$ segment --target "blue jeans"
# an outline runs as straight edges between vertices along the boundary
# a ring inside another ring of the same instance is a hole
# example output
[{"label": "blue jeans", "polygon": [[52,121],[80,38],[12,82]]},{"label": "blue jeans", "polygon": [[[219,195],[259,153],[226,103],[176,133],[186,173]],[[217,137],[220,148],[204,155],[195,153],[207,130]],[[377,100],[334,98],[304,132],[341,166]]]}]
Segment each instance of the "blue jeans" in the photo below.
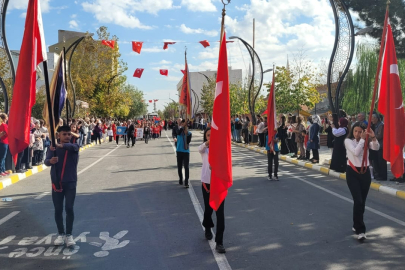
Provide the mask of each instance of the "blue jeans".
[{"label": "blue jeans", "polygon": [[236,140],[237,142],[241,142],[241,130],[237,129],[235,129],[235,134]]},{"label": "blue jeans", "polygon": [[5,162],[8,148],[8,144],[0,143],[0,173],[1,173],[6,171],[5,166]]},{"label": "blue jeans", "polygon": [[90,144],[91,142],[91,132],[90,130],[87,134],[87,144]]}]

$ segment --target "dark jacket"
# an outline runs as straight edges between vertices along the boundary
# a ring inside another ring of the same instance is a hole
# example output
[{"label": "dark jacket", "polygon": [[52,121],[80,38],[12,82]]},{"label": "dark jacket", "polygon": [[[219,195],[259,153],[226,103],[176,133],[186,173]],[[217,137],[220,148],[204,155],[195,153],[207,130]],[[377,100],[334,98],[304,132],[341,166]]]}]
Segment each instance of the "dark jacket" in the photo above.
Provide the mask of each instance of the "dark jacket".
[{"label": "dark jacket", "polygon": [[178,125],[174,125],[172,131],[172,138],[177,138],[178,132],[179,134],[179,129]]},{"label": "dark jacket", "polygon": [[[78,144],[74,143],[64,143],[62,148],[57,148],[55,151],[58,158],[58,163],[51,165],[50,160],[54,155],[54,151],[49,150],[46,157],[45,162],[45,166],[51,166],[51,172],[50,172],[52,183],[56,185],[59,190],[59,182],[61,179],[63,184],[69,184],[69,187],[73,188],[76,187],[77,181],[77,168],[79,157],[79,148]],[[61,178],[62,170],[64,172],[62,180]],[[66,167],[63,169],[64,162]],[[65,155],[66,157],[66,164],[65,161]]]},{"label": "dark jacket", "polygon": [[[319,135],[320,127],[319,125],[315,123],[316,124],[312,124],[310,128],[309,140],[307,144],[307,149],[320,149],[320,140]],[[311,141],[312,139],[312,143]]]},{"label": "dark jacket", "polygon": [[134,136],[135,130],[134,124],[133,126],[132,124],[128,126],[126,130],[127,136]]}]

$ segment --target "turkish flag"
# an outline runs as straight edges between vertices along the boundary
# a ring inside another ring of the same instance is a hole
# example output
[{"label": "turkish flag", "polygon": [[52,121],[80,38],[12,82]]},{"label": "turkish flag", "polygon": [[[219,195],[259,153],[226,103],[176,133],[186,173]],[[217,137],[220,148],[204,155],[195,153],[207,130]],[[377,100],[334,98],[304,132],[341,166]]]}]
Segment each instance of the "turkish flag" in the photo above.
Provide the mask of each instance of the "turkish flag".
[{"label": "turkish flag", "polygon": [[160,69],[160,74],[166,76],[168,76],[168,70],[166,69]]},{"label": "turkish flag", "polygon": [[163,50],[166,50],[167,49],[169,44],[171,45],[177,43],[175,42],[164,42]]},{"label": "turkish flag", "polygon": [[141,53],[141,49],[142,49],[143,42],[132,41],[132,47],[133,51],[138,53],[139,54]]},{"label": "turkish flag", "polygon": [[113,40],[102,40],[102,44],[107,46],[113,49],[114,49],[115,41]]},{"label": "turkish flag", "polygon": [[152,103],[153,101],[154,100],[149,100],[149,103]]},{"label": "turkish flag", "polygon": [[268,140],[270,148],[274,150],[274,146],[273,141],[274,143],[274,138],[277,132],[277,128],[276,123],[277,123],[276,118],[276,114],[275,93],[275,87],[274,89],[275,80],[274,69],[273,71],[273,80],[269,95],[267,109],[267,116],[268,136]]},{"label": "turkish flag", "polygon": [[211,207],[216,211],[217,211],[227,195],[229,189],[232,185],[232,164],[231,141],[231,129],[229,124],[230,114],[230,104],[229,83],[228,64],[227,60],[226,35],[224,31],[223,40],[220,48],[218,66],[214,104],[213,109],[213,113],[211,127],[211,132],[209,158],[209,162],[211,167],[211,176],[210,197],[209,202]]},{"label": "turkish flag", "polygon": [[384,116],[383,153],[383,158],[391,163],[391,170],[396,179],[404,174],[404,169],[403,148],[405,144],[405,115],[397,60],[394,40],[390,23],[388,23],[386,33],[386,39],[382,66],[381,71],[381,76],[379,88],[379,96],[378,109]]},{"label": "turkish flag", "polygon": [[41,10],[39,0],[29,0],[28,5],[24,32],[19,59],[19,64],[17,69],[12,101],[10,110],[8,126],[8,134],[10,151],[16,164],[17,154],[21,152],[28,147],[30,140],[30,125],[31,111],[36,99],[36,68],[39,63],[47,60],[46,46],[44,36]]},{"label": "turkish flag", "polygon": [[204,40],[199,42],[199,43],[204,46],[205,49],[207,47],[210,46],[209,42],[207,40]]},{"label": "turkish flag", "polygon": [[141,78],[142,74],[144,70],[143,68],[137,68],[134,73],[133,76],[134,77]]}]

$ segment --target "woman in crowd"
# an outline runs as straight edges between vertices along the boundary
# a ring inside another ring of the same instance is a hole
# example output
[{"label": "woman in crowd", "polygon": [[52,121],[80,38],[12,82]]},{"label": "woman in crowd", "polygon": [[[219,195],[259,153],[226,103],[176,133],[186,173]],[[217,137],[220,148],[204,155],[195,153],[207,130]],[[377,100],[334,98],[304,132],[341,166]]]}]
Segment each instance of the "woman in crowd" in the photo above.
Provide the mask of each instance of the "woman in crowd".
[{"label": "woman in crowd", "polygon": [[7,122],[8,118],[6,114],[1,112],[0,117],[0,167],[0,175],[2,176],[6,176],[9,174],[6,170],[5,166],[5,162],[7,154],[8,148],[8,127]]},{"label": "woman in crowd", "polygon": [[332,129],[333,119],[331,114],[330,113],[323,123],[324,130],[327,134],[327,147],[331,150],[331,154],[333,155],[334,141],[334,137],[332,131]]},{"label": "woman in crowd", "polygon": [[70,125],[72,137],[71,139],[71,143],[78,143],[79,145],[80,136],[79,132],[77,128],[77,125],[76,124],[72,124]]},{"label": "woman in crowd", "polygon": [[249,133],[250,121],[249,117],[246,117],[246,118],[242,125],[242,132],[244,139],[245,144],[249,144]]},{"label": "woman in crowd", "polygon": [[346,171],[347,164],[346,155],[346,149],[344,146],[344,142],[347,136],[348,132],[348,120],[345,118],[340,118],[339,123],[339,127],[336,127],[333,123],[332,126],[332,130],[334,138],[334,149],[337,151],[333,151],[330,169],[337,171],[335,172],[340,172],[342,173]]},{"label": "woman in crowd", "polygon": [[[211,129],[207,128],[204,133],[204,140],[203,144],[199,146],[198,150],[202,157],[202,170],[201,174],[202,190],[204,202],[204,218],[202,224],[205,229],[205,236],[207,240],[211,240],[213,236],[211,229],[214,225],[212,218],[213,209],[211,207],[209,203],[209,196],[211,175],[211,171],[208,159],[210,139]],[[216,251],[219,253],[225,253],[226,251],[223,245],[223,236],[225,227],[224,206],[224,200],[216,212],[217,221],[217,225],[215,241],[216,243]]]},{"label": "woman in crowd", "polygon": [[286,119],[285,115],[281,115],[280,120],[280,125],[277,130],[278,132],[278,137],[281,142],[281,147],[280,151],[281,155],[285,155],[289,153],[288,143],[287,139],[288,137],[287,132]]},{"label": "woman in crowd", "polygon": [[311,160],[312,163],[319,163],[319,154],[320,142],[319,133],[321,125],[321,120],[319,116],[317,115],[313,115],[312,118],[312,124],[309,131],[309,139],[307,147],[308,150],[312,150],[313,156]]},{"label": "woman in crowd", "polygon": [[94,126],[93,133],[94,139],[96,142],[97,145],[97,141],[98,139],[98,143],[101,144],[101,139],[102,129],[100,128],[100,124],[98,123],[96,123],[95,128]]},{"label": "woman in crowd", "polygon": [[369,149],[378,150],[380,146],[376,138],[374,133],[371,129],[367,133],[365,124],[361,122],[356,122],[352,128],[349,137],[343,141],[347,152],[348,164],[346,171],[346,176],[347,184],[349,188],[354,202],[353,209],[353,227],[352,229],[357,235],[358,240],[362,241],[366,239],[366,227],[363,220],[365,209],[365,204],[371,183],[371,176],[369,167],[370,163],[369,158],[369,153],[366,154],[366,162],[365,164],[366,168],[365,173],[360,173],[362,165],[365,141],[368,134],[370,137]]},{"label": "woman in crowd", "polygon": [[182,185],[183,183],[183,179],[182,168],[184,163],[185,175],[185,181],[184,183],[186,188],[189,188],[189,167],[190,153],[189,146],[192,137],[192,133],[188,129],[184,118],[180,123],[178,133],[177,131],[177,136],[174,140],[177,144],[176,148],[177,160],[177,164],[179,179],[179,184]]},{"label": "woman in crowd", "polygon": [[306,130],[305,129],[305,127],[302,123],[303,120],[301,116],[298,116],[297,118],[297,122],[296,126],[293,131],[295,135],[295,141],[298,147],[298,149],[300,152],[298,159],[305,159],[304,139],[304,138],[302,135],[302,131]]},{"label": "woman in crowd", "polygon": [[51,144],[51,142],[49,136],[49,132],[47,128],[46,123],[45,121],[41,119],[40,122],[40,129],[44,136],[43,139],[43,152],[42,163],[45,161],[47,152],[49,147]]},{"label": "woman in crowd", "polygon": [[33,157],[32,165],[35,166],[41,165],[42,164],[43,156],[43,137],[45,137],[41,131],[40,128],[40,122],[37,120],[35,123],[35,127],[32,131],[33,136],[34,134],[35,140],[32,147],[34,152]]}]

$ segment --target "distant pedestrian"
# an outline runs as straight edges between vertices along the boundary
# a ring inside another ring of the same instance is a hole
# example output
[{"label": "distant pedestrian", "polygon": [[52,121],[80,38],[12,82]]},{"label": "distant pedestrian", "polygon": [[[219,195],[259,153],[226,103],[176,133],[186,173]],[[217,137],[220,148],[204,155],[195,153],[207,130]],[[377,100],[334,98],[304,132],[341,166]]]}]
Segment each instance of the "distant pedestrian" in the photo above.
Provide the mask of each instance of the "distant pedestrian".
[{"label": "distant pedestrian", "polygon": [[336,127],[333,123],[332,126],[332,131],[334,138],[334,150],[332,156],[330,168],[332,170],[342,173],[346,172],[347,162],[346,155],[346,151],[345,147],[344,142],[348,134],[348,122],[346,118],[340,118],[339,121],[339,127]]},{"label": "distant pedestrian", "polygon": [[279,156],[278,138],[277,133],[273,139],[272,138],[273,141],[271,145],[271,140],[270,142],[267,134],[266,137],[266,143],[265,147],[267,151],[268,165],[268,180],[271,181],[273,180],[272,176],[273,172],[273,162],[274,164],[274,179],[275,181],[279,181],[278,176]]},{"label": "distant pedestrian", "polygon": [[348,160],[348,165],[346,171],[346,180],[352,196],[354,204],[353,207],[353,226],[352,230],[358,235],[357,238],[361,241],[366,239],[366,227],[364,223],[364,216],[366,201],[371,183],[371,176],[369,167],[370,163],[369,158],[369,151],[366,155],[365,165],[366,169],[365,173],[360,173],[362,165],[365,141],[368,134],[370,138],[369,148],[373,150],[378,150],[380,146],[375,136],[374,132],[370,129],[369,134],[366,130],[366,125],[362,122],[356,122],[352,128],[349,137],[345,139],[344,143],[346,148]]},{"label": "distant pedestrian", "polygon": [[189,169],[190,151],[189,146],[192,137],[192,133],[188,130],[187,125],[185,119],[182,119],[177,134],[177,138],[175,138],[175,142],[177,142],[176,152],[177,156],[177,164],[179,179],[179,184],[183,186],[183,177],[182,168],[184,164],[185,171],[185,180],[184,184],[186,188],[189,188]]},{"label": "distant pedestrian", "polygon": [[[204,218],[202,224],[205,229],[205,236],[207,240],[211,240],[213,236],[211,229],[214,225],[212,218],[213,210],[209,203],[210,191],[211,170],[208,159],[209,151],[211,129],[207,128],[204,133],[204,141],[202,145],[200,145],[198,150],[202,157],[202,170],[201,174],[202,190],[204,202]],[[225,200],[224,200],[216,212],[217,222],[216,235],[215,240],[216,244],[216,248],[215,248],[218,253],[225,253],[226,251],[223,245],[223,236],[225,228],[224,206]]]}]

